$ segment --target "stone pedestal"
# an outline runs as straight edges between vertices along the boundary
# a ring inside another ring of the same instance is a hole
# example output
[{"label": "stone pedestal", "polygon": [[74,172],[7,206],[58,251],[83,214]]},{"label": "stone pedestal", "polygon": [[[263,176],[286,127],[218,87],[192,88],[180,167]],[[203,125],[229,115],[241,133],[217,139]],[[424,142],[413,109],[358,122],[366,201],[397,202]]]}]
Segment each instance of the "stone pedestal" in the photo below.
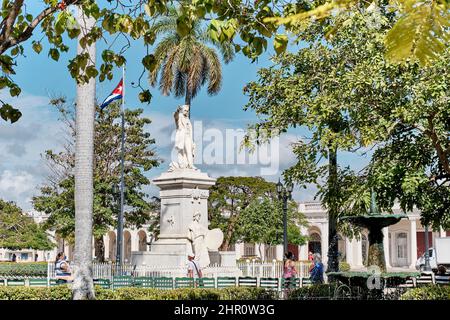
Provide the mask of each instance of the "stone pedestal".
[{"label": "stone pedestal", "polygon": [[150,252],[132,252],[132,264],[145,264],[151,266],[164,266],[171,267],[184,266],[187,262],[187,254],[192,251],[191,244],[187,237],[189,224],[193,221],[193,216],[195,212],[201,212],[201,217],[199,223],[208,228],[208,219],[207,202],[209,195],[209,188],[215,184],[215,180],[199,170],[183,169],[164,173],[152,182],[160,188],[161,209],[160,220],[160,234],[158,240],[151,244]]}]

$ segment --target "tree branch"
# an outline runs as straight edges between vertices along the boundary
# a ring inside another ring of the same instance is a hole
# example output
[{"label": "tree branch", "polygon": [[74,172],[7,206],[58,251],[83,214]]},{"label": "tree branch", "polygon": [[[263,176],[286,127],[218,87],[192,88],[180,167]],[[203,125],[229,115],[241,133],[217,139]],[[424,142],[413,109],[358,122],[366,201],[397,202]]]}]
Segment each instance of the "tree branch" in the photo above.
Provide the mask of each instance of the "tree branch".
[{"label": "tree branch", "polygon": [[[9,29],[14,25],[18,13],[20,9],[23,4],[24,0],[16,0],[13,9],[15,9],[15,6],[18,5],[17,13],[14,15],[12,11],[8,17],[6,24],[4,35],[0,39],[0,54],[3,54],[5,51],[14,46],[29,39],[32,35],[35,28],[47,17],[51,15],[59,9],[58,5],[54,7],[50,7],[42,11],[21,34],[14,38],[10,38],[11,30],[7,31],[9,22]],[[81,0],[68,0],[64,2],[67,6],[71,5],[75,5],[81,2]]]}]

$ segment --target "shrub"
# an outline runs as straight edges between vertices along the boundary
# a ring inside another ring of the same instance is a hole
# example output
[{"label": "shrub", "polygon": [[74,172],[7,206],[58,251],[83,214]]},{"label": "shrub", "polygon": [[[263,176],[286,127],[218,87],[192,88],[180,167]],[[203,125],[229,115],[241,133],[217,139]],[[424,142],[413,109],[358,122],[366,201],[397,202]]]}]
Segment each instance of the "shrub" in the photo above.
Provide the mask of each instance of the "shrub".
[{"label": "shrub", "polygon": [[342,262],[339,262],[339,270],[343,272],[345,272],[350,271],[351,267],[350,269],[350,264],[344,261],[340,261]]},{"label": "shrub", "polygon": [[329,299],[333,298],[336,287],[336,284],[315,284],[317,285],[308,286],[295,289],[289,292],[287,298],[289,300],[297,300],[320,299]]},{"label": "shrub", "polygon": [[20,263],[8,262],[0,263],[0,276],[7,277],[47,277],[47,262],[42,262]]},{"label": "shrub", "polygon": [[429,285],[426,286],[415,288],[409,290],[401,296],[400,300],[450,300],[450,286]]},{"label": "shrub", "polygon": [[67,286],[45,287],[7,287],[0,287],[0,300],[71,300],[71,290]]},{"label": "shrub", "polygon": [[[252,300],[275,299],[277,294],[260,288],[230,288],[218,289],[184,288],[169,290],[164,290],[148,288],[122,288],[114,290],[110,289],[106,289],[96,286],[96,298],[99,300],[237,300]],[[0,300],[70,300],[72,295],[71,290],[68,286],[61,285],[53,287],[0,287]]]}]

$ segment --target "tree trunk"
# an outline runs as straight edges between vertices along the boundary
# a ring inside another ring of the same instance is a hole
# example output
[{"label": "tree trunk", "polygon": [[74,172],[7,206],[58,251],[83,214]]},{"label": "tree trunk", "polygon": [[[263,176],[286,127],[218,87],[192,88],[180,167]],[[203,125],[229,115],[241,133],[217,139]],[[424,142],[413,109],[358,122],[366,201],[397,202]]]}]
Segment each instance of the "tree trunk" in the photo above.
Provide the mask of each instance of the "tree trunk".
[{"label": "tree trunk", "polygon": [[105,247],[103,239],[103,237],[100,237],[95,239],[95,252],[96,260],[99,262],[104,262],[105,260]]},{"label": "tree trunk", "polygon": [[337,200],[337,156],[337,150],[333,147],[329,147],[329,175],[328,179],[329,197],[328,209],[329,213],[329,237],[328,258],[327,271],[331,272],[335,272],[339,271],[338,250],[337,220],[338,213]]},{"label": "tree trunk", "polygon": [[[92,230],[93,220],[93,149],[94,127],[96,84],[95,79],[90,79],[89,83],[77,84],[76,128],[75,179],[75,238],[73,299],[76,300],[95,299],[94,289],[92,275],[92,241],[93,235]],[[81,28],[79,39],[89,32],[96,22],[94,18],[85,16],[80,6],[78,9],[78,21]],[[94,64],[96,53],[96,44],[88,45],[84,50],[78,42],[78,54],[88,52],[90,59],[88,65]]]},{"label": "tree trunk", "polygon": [[189,105],[189,110],[188,117],[190,120],[190,111],[191,107],[190,109],[191,103],[191,94],[188,89],[189,88],[186,88],[185,103],[187,105]]}]

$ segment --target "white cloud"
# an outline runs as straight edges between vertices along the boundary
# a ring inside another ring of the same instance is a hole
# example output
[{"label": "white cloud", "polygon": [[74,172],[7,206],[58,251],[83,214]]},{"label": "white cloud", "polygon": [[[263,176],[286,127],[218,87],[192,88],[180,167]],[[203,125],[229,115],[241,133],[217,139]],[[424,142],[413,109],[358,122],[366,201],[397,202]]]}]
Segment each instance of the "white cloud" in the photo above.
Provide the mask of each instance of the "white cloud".
[{"label": "white cloud", "polygon": [[36,184],[36,180],[34,176],[27,172],[23,171],[15,172],[8,170],[4,170],[0,176],[0,196],[1,198],[9,201],[13,201],[19,204],[28,203],[31,201],[32,193],[35,189]]}]

